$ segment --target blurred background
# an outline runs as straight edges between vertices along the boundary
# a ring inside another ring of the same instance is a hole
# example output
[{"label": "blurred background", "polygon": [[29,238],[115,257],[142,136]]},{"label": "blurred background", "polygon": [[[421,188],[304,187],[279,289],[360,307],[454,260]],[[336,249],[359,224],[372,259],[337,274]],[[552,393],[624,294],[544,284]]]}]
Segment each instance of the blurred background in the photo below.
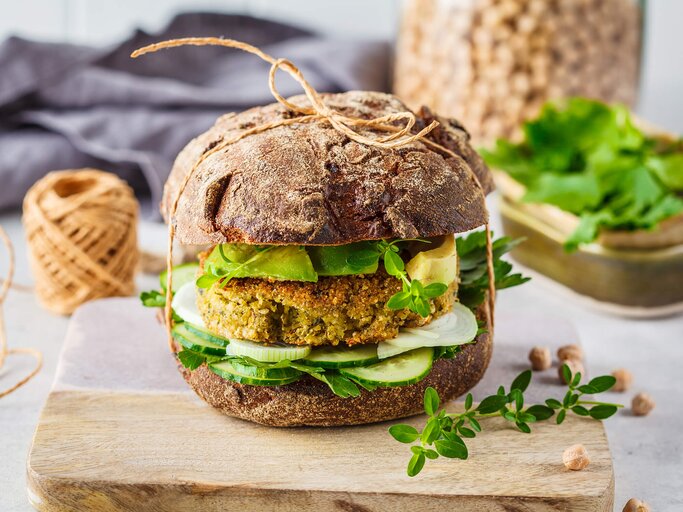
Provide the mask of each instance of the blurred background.
[{"label": "blurred background", "polygon": [[[138,27],[150,32],[161,30],[178,12],[205,11],[242,14],[275,20],[300,26],[331,37],[394,40],[398,31],[403,2],[399,0],[334,0],[328,1],[282,0],[120,0],[113,2],[106,0],[23,0],[19,2],[3,1],[3,14],[0,18],[0,40],[12,35],[44,41],[54,41],[92,45],[111,45],[127,37]],[[683,3],[679,0],[647,0],[644,22],[644,42],[641,92],[637,105],[637,112],[650,121],[677,133],[683,132],[683,102],[679,100],[683,89],[683,33],[679,25],[683,17]],[[472,2],[457,0],[444,3],[465,5]]]}]

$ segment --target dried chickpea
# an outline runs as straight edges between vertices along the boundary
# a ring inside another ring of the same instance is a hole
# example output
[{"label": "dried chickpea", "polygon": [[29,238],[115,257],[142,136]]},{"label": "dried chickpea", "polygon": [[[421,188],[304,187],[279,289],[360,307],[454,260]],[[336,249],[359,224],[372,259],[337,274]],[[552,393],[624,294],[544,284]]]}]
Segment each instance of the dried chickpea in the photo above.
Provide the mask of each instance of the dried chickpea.
[{"label": "dried chickpea", "polygon": [[575,471],[582,470],[590,464],[590,460],[586,448],[581,444],[575,444],[564,450],[563,457],[563,463],[567,469]]},{"label": "dried chickpea", "polygon": [[632,402],[631,408],[634,415],[639,416],[644,416],[649,414],[653,410],[655,406],[655,402],[649,394],[641,392],[637,394],[633,397]]},{"label": "dried chickpea", "polygon": [[570,345],[565,345],[559,348],[557,352],[558,360],[563,361],[570,360],[583,361],[583,351],[579,345],[573,344],[568,344]]},{"label": "dried chickpea", "polygon": [[628,390],[631,386],[633,379],[632,375],[627,369],[621,368],[612,372],[612,376],[617,380],[611,390],[617,392],[623,392]]},{"label": "dried chickpea", "polygon": [[623,509],[623,512],[650,512],[651,510],[649,506],[644,502],[636,498],[631,498],[626,504]]},{"label": "dried chickpea", "polygon": [[547,369],[551,367],[552,363],[552,359],[550,351],[547,347],[534,346],[528,356],[531,363],[532,370],[537,371],[542,371]]}]

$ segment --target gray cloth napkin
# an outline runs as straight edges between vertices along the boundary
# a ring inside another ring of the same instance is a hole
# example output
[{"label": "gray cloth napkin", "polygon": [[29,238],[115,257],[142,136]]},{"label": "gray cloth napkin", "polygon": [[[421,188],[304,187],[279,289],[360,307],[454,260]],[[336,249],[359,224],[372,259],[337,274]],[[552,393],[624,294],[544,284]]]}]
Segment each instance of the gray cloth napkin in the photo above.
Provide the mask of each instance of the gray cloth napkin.
[{"label": "gray cloth napkin", "polygon": [[[251,55],[236,50],[214,47],[183,47],[133,59],[128,57],[135,48],[165,39],[189,36],[222,36],[254,44],[273,56],[289,58],[299,67],[312,85],[321,92],[336,92],[355,89],[388,90],[389,44],[379,41],[331,40],[297,28],[250,17],[204,13],[179,14],[161,33],[151,34],[139,31],[115,47],[101,48],[34,42],[12,37],[0,45],[0,209],[18,206],[31,184],[51,170],[92,166],[117,173],[129,182],[140,196],[151,195],[152,205],[158,204],[163,185],[176,155],[189,140],[210,127],[220,114],[272,102],[267,83],[268,64]],[[284,96],[301,93],[300,87],[283,72],[278,77],[278,88]]]}]

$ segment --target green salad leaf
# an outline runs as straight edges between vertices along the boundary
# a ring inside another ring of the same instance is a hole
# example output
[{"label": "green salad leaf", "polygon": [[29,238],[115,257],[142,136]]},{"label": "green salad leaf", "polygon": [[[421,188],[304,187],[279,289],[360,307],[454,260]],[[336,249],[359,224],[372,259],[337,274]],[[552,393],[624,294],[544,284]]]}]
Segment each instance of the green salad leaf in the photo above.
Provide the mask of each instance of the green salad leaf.
[{"label": "green salad leaf", "polygon": [[574,97],[561,103],[549,103],[544,106],[538,118],[524,124],[524,140],[518,144],[499,139],[493,149],[481,151],[488,165],[504,171],[526,187],[525,202],[551,204],[580,217],[580,224],[565,242],[565,249],[571,251],[596,239],[601,229],[620,230],[654,229],[663,220],[683,212],[683,145],[681,140],[670,142],[649,137],[637,128],[628,110],[621,105],[610,106],[593,100]]},{"label": "green salad leaf", "polygon": [[[474,311],[483,302],[489,287],[489,279],[487,271],[486,238],[486,231],[477,231],[456,239],[457,252],[459,256],[460,272],[460,283],[458,291],[458,297],[460,302]],[[502,237],[493,241],[492,246],[495,287],[498,290],[520,285],[531,279],[518,273],[512,273],[512,264],[501,259],[502,255],[510,251],[524,239],[513,240],[509,237]]]},{"label": "green salad leaf", "polygon": [[[377,387],[366,383],[364,383],[342,374],[337,370],[302,364],[296,361],[284,360],[277,362],[262,362],[246,356],[231,355],[215,356],[197,352],[185,348],[177,354],[180,363],[186,368],[193,371],[205,363],[209,364],[222,361],[231,361],[236,362],[243,366],[261,368],[291,368],[298,371],[302,376],[306,374],[326,384],[334,394],[343,398],[360,396],[362,388],[372,392]],[[435,348],[434,360],[454,358],[462,349],[463,345],[440,347]],[[470,343],[474,343],[473,339]]]}]

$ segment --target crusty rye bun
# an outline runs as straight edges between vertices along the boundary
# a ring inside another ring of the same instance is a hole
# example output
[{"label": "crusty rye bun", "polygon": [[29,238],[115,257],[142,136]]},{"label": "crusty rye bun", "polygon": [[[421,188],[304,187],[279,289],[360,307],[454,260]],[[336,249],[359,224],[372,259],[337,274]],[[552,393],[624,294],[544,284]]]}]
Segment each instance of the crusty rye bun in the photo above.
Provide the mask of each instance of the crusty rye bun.
[{"label": "crusty rye bun", "polygon": [[[198,165],[181,196],[176,213],[176,239],[183,244],[214,244],[230,242],[260,244],[340,245],[368,239],[428,237],[468,231],[487,223],[484,195],[494,188],[488,169],[469,143],[469,135],[457,122],[436,117],[424,107],[417,115],[415,133],[435,118],[442,124],[425,137],[460,155],[455,158],[421,141],[390,149],[358,144],[325,122],[300,122],[252,134],[211,154]],[[251,128],[291,117],[293,113],[278,103],[220,117],[212,128],[189,143],[177,158],[165,188],[161,211],[168,222],[172,204],[185,177],[207,151]],[[322,95],[328,106],[348,116],[367,119],[408,111],[407,107],[395,97],[386,93],[352,91],[347,93]],[[386,137],[388,133],[355,127],[361,134]],[[294,104],[307,105],[305,95],[289,98]]]},{"label": "crusty rye bun", "polygon": [[[431,372],[421,381],[412,385],[397,387],[381,387],[371,392],[361,389],[361,396],[354,398],[342,398],[332,393],[326,384],[307,376],[296,382],[284,386],[274,387],[244,385],[223,379],[203,365],[192,372],[178,363],[179,369],[188,383],[201,398],[226,415],[266,425],[284,427],[307,426],[339,426],[364,424],[391,420],[418,414],[423,410],[423,398],[425,389],[430,386],[435,388],[444,403],[465,393],[477,384],[488,367],[493,349],[492,339],[488,331],[477,335],[476,343],[467,345],[453,359],[440,359],[434,362]],[[485,318],[483,306],[476,314],[481,321]]]}]

